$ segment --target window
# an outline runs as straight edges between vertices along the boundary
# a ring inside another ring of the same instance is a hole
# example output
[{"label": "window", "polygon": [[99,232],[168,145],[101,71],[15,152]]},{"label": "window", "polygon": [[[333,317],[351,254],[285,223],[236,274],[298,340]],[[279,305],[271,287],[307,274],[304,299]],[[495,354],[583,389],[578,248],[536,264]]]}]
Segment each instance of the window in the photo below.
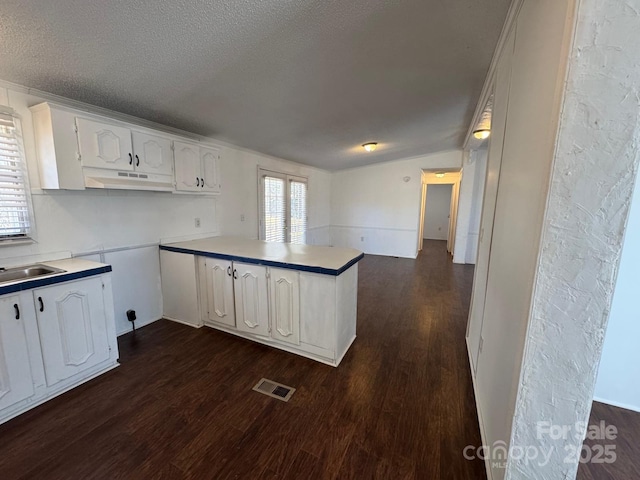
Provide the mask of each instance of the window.
[{"label": "window", "polygon": [[260,239],[272,242],[285,242],[297,244],[305,244],[307,229],[307,179],[303,177],[298,177],[280,173],[259,169],[260,189]]},{"label": "window", "polygon": [[0,107],[0,241],[6,241],[26,239],[30,236],[32,229],[31,212],[22,140],[19,127],[19,123],[12,110],[6,107]]}]

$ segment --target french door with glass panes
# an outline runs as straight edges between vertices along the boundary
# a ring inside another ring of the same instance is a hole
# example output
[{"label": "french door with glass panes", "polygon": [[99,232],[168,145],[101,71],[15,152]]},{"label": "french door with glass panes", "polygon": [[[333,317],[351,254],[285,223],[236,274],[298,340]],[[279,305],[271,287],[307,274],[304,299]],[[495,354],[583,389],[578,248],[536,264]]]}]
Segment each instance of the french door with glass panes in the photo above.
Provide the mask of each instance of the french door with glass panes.
[{"label": "french door with glass panes", "polygon": [[272,242],[284,242],[298,244],[306,244],[307,224],[307,178],[289,175],[271,171],[259,169],[260,193],[260,239]]}]

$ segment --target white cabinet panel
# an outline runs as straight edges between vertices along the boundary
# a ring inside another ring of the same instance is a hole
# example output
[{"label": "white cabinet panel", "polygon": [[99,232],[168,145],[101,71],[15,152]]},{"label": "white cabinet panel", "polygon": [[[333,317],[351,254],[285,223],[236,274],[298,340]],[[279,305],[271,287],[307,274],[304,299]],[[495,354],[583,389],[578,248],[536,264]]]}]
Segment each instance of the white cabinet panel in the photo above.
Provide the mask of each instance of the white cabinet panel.
[{"label": "white cabinet panel", "polygon": [[237,321],[237,329],[243,331],[259,335],[267,336],[269,333],[269,314],[268,303],[267,270],[264,266],[254,265],[238,263],[234,262],[233,266],[234,286]]},{"label": "white cabinet panel", "polygon": [[0,298],[0,410],[33,396],[35,392],[31,368],[27,340],[24,325],[25,317],[33,317],[33,304],[29,302],[21,302],[20,295],[12,295]]},{"label": "white cabinet panel", "polygon": [[107,328],[107,321],[103,297],[103,287],[101,278],[92,278],[43,288],[32,291],[35,302],[47,385],[50,386],[81,373],[109,359],[110,351]]},{"label": "white cabinet panel", "polygon": [[172,161],[173,153],[171,149],[171,140],[159,136],[147,134],[133,130],[132,134],[134,158],[135,170],[143,173],[171,175],[172,171]]},{"label": "white cabinet panel", "polygon": [[270,288],[271,310],[272,329],[271,334],[272,338],[285,342],[297,345],[300,345],[300,315],[299,292],[299,273],[293,270],[270,268]]},{"label": "white cabinet panel", "polygon": [[160,254],[162,294],[163,300],[163,317],[190,325],[198,327],[202,324],[199,313],[195,259],[194,255],[173,252],[161,250]]},{"label": "white cabinet panel", "polygon": [[131,135],[131,129],[97,122],[82,118],[77,118],[78,140],[82,166],[121,170],[134,170]]},{"label": "white cabinet panel", "polygon": [[201,147],[200,149],[202,176],[202,180],[204,183],[203,191],[220,193],[221,186],[219,168],[219,157],[220,159],[219,151],[215,149]]},{"label": "white cabinet panel", "polygon": [[176,190],[187,191],[201,191],[201,179],[202,175],[201,168],[200,150],[199,146],[191,144],[179,142],[174,142],[175,173],[176,185]]},{"label": "white cabinet panel", "polygon": [[233,281],[232,278],[232,262],[213,258],[208,258],[204,261],[206,284],[206,294],[207,320],[224,324],[232,327],[236,325],[236,318],[234,306]]}]

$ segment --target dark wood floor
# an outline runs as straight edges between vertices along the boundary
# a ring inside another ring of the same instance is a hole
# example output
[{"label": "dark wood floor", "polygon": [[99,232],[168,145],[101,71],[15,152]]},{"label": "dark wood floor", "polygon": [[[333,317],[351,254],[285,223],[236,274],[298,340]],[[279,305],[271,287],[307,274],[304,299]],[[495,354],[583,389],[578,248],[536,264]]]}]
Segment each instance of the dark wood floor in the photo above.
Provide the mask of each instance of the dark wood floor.
[{"label": "dark wood floor", "polygon": [[596,463],[592,461],[581,463],[576,480],[623,480],[640,479],[640,413],[627,410],[603,404],[598,402],[594,402],[590,418],[590,425],[599,425],[601,421],[608,425],[617,427],[617,438],[613,440],[602,439],[585,441],[585,446],[590,449],[582,454],[585,460],[589,458],[606,458],[597,454],[603,451],[602,446],[613,445],[616,458],[614,462]]},{"label": "dark wood floor", "polygon": [[[427,242],[418,260],[368,256],[359,264],[358,338],[338,369],[209,329],[195,329],[163,320],[120,338],[121,367],[0,426],[0,475],[2,479],[34,478],[59,479],[165,478],[308,479],[485,479],[484,464],[463,460],[462,451],[466,445],[481,445],[464,339],[473,267],[452,265],[443,242]],[[298,388],[288,404],[250,390],[262,376]]]}]

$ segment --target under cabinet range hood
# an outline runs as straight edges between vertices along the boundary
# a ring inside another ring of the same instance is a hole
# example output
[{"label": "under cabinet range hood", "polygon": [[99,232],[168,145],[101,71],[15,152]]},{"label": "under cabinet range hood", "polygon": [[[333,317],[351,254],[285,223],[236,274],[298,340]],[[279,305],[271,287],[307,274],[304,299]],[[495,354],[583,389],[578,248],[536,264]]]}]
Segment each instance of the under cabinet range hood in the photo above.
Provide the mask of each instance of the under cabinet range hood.
[{"label": "under cabinet range hood", "polygon": [[88,188],[94,188],[132,190],[164,191],[173,192],[174,188],[172,177],[165,175],[161,175],[132,172],[128,172],[100,169],[84,168],[84,174],[85,186]]}]

